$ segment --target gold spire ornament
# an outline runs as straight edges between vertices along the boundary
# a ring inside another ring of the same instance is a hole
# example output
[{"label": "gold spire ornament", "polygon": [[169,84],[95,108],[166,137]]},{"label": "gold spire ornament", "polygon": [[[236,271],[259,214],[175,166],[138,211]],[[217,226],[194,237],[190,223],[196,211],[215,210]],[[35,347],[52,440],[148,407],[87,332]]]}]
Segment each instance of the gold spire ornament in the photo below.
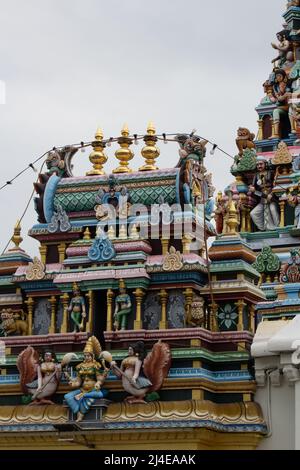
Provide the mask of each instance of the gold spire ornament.
[{"label": "gold spire ornament", "polygon": [[95,135],[95,140],[92,144],[93,150],[89,157],[90,160],[93,165],[93,169],[85,174],[88,176],[99,175],[105,175],[105,173],[103,169],[103,165],[107,162],[107,157],[104,153],[104,149],[106,145],[103,141],[103,131],[99,128],[98,128]]},{"label": "gold spire ornament", "polygon": [[85,231],[84,232],[83,240],[87,241],[91,240],[91,233],[89,229],[89,227],[86,227]]},{"label": "gold spire ornament", "polygon": [[143,157],[146,161],[145,165],[139,168],[139,171],[154,171],[159,169],[156,165],[156,158],[158,158],[160,154],[160,150],[156,146],[157,139],[155,125],[151,122],[149,122],[147,130],[147,135],[144,136],[144,141],[146,145],[141,152]]},{"label": "gold spire ornament", "polygon": [[231,200],[229,208],[229,217],[227,221],[227,225],[229,229],[229,235],[236,235],[238,231],[238,226],[239,224],[238,219],[238,215],[236,206],[233,200]]},{"label": "gold spire ornament", "polygon": [[21,236],[21,225],[19,220],[18,220],[14,228],[14,233],[11,239],[11,240],[15,245],[16,246],[12,249],[19,249],[21,242],[22,244],[23,239]]},{"label": "gold spire ornament", "polygon": [[120,147],[115,153],[116,158],[120,161],[120,166],[113,170],[114,174],[126,173],[130,173],[133,171],[129,167],[129,162],[134,158],[134,153],[130,150],[130,146],[133,142],[131,138],[129,138],[130,133],[127,124],[125,124],[121,132],[121,136],[118,140]]}]

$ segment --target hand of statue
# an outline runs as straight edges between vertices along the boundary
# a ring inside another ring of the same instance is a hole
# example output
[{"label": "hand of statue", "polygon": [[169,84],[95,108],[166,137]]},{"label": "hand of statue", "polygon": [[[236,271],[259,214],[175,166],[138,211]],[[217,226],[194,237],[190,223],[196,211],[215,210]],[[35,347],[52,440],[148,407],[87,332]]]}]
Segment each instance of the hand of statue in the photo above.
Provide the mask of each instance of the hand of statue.
[{"label": "hand of statue", "polygon": [[82,314],[83,319],[84,318],[86,318],[86,313],[84,311]]},{"label": "hand of statue", "polygon": [[255,188],[252,184],[249,188],[250,193],[251,192],[255,192]]},{"label": "hand of statue", "polygon": [[111,361],[110,365],[112,368],[116,366],[117,366],[117,365],[116,361]]},{"label": "hand of statue", "polygon": [[271,43],[271,45],[274,49],[278,49],[278,47],[275,43]]},{"label": "hand of statue", "polygon": [[96,391],[99,391],[101,389],[101,385],[97,382],[94,387]]},{"label": "hand of statue", "polygon": [[272,201],[273,195],[271,194],[270,193],[267,197],[267,201],[270,202]]}]

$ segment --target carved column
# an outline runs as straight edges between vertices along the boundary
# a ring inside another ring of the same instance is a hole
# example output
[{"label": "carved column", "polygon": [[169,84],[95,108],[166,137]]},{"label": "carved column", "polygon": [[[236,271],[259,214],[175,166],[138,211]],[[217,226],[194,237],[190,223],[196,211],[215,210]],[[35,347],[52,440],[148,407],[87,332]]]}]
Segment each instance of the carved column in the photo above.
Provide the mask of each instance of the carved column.
[{"label": "carved column", "polygon": [[258,122],[258,133],[257,140],[262,140],[264,139],[263,130],[263,119],[260,119],[256,122]]},{"label": "carved column", "polygon": [[41,245],[39,248],[40,253],[41,257],[41,260],[43,264],[46,264],[47,250],[47,245]]},{"label": "carved column", "polygon": [[106,330],[109,331],[113,331],[113,303],[114,293],[112,289],[108,289],[107,292],[107,323]]},{"label": "carved column", "polygon": [[183,293],[185,297],[185,326],[187,326],[188,320],[191,316],[191,308],[193,300],[193,295],[194,293],[192,288],[188,288],[184,290]]},{"label": "carved column", "polygon": [[69,299],[69,295],[66,293],[65,293],[61,296],[63,307],[63,321],[61,327],[61,333],[67,333],[68,329],[68,311]]},{"label": "carved column", "polygon": [[250,307],[250,331],[253,333],[255,333],[255,306],[252,304]]},{"label": "carved column", "polygon": [[281,201],[279,202],[280,210],[280,226],[281,228],[285,227],[285,206],[286,202],[285,201]]},{"label": "carved column", "polygon": [[143,298],[145,294],[144,290],[140,288],[137,288],[134,292],[134,293],[136,300],[136,318],[134,322],[134,330],[138,330],[142,329],[142,304]]},{"label": "carved column", "polygon": [[167,312],[168,292],[164,289],[163,288],[160,292],[161,312],[161,320],[159,324],[159,329],[162,330],[167,329],[168,327]]},{"label": "carved column", "polygon": [[60,243],[58,246],[59,259],[59,263],[63,264],[62,263],[64,262],[65,258],[66,244],[64,243]]},{"label": "carved column", "polygon": [[94,314],[94,291],[90,290],[86,295],[86,296],[88,299],[89,305],[88,316],[88,320],[86,324],[86,332],[88,333],[92,333]]},{"label": "carved column", "polygon": [[246,232],[247,230],[247,208],[243,207],[242,208],[241,213],[242,211],[241,218],[241,232]]},{"label": "carved column", "polygon": [[191,237],[188,235],[184,235],[182,239],[183,250],[183,254],[189,254],[190,252]]},{"label": "carved column", "polygon": [[163,238],[161,238],[162,252],[163,255],[167,255],[168,254],[169,244],[169,239]]},{"label": "carved column", "polygon": [[33,325],[33,313],[34,301],[32,297],[28,297],[28,299],[24,302],[27,304],[28,310],[28,335],[32,335]]},{"label": "carved column", "polygon": [[218,311],[218,304],[214,302],[214,303],[209,305],[210,309],[210,330],[213,332],[218,332],[219,330],[217,317]]},{"label": "carved column", "polygon": [[244,308],[246,305],[244,301],[243,300],[239,300],[235,305],[237,306],[238,310],[238,323],[237,327],[238,331],[242,331],[244,330],[243,317]]},{"label": "carved column", "polygon": [[49,300],[49,301],[51,305],[51,321],[49,330],[49,334],[55,334],[56,318],[56,303],[57,301],[55,296],[51,296],[51,297]]},{"label": "carved column", "polygon": [[247,209],[246,222],[246,232],[251,232],[252,230],[251,221],[251,217],[250,212],[251,214],[251,209]]}]

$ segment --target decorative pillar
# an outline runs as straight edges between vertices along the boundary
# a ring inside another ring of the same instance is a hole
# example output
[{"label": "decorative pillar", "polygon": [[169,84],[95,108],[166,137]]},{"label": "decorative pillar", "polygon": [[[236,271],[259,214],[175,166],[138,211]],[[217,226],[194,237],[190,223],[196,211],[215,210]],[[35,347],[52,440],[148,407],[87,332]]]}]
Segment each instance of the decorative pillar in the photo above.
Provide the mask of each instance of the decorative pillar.
[{"label": "decorative pillar", "polygon": [[161,238],[162,252],[163,255],[167,255],[168,254],[169,246],[169,239],[165,238]]},{"label": "decorative pillar", "polygon": [[279,202],[280,210],[280,227],[283,228],[285,227],[285,206],[286,202],[285,201],[281,201]]},{"label": "decorative pillar", "polygon": [[250,330],[254,335],[255,331],[255,306],[252,304],[250,307]]},{"label": "decorative pillar", "polygon": [[59,263],[63,264],[62,263],[64,262],[65,258],[66,244],[64,243],[60,243],[58,246],[59,259]]},{"label": "decorative pillar", "polygon": [[134,322],[134,330],[138,330],[142,329],[142,301],[145,294],[144,290],[140,288],[137,288],[134,292],[135,297],[136,301],[136,318]]},{"label": "decorative pillar", "polygon": [[258,122],[258,133],[257,140],[264,140],[263,129],[263,119],[260,119],[256,122]]},{"label": "decorative pillar", "polygon": [[247,230],[247,208],[243,207],[242,208],[241,213],[242,211],[241,222],[241,232],[246,232]]},{"label": "decorative pillar", "polygon": [[32,297],[28,297],[28,299],[24,302],[27,304],[28,310],[28,335],[32,335],[33,325],[33,313],[34,301]]},{"label": "decorative pillar", "polygon": [[160,292],[159,297],[160,295],[161,309],[161,320],[159,324],[159,328],[160,330],[164,330],[168,328],[167,312],[168,292],[164,289],[163,288]]},{"label": "decorative pillar", "polygon": [[188,235],[184,235],[182,239],[183,250],[183,254],[189,254],[190,252],[191,237]]},{"label": "decorative pillar", "polygon": [[187,326],[188,320],[191,316],[191,308],[193,300],[194,292],[192,288],[186,288],[183,292],[183,293],[185,297],[185,327]]},{"label": "decorative pillar", "polygon": [[69,295],[66,293],[65,293],[61,296],[63,307],[63,321],[61,327],[61,333],[67,333],[68,329],[68,311],[69,299]]},{"label": "decorative pillar", "polygon": [[88,316],[88,320],[86,324],[86,332],[88,333],[92,333],[94,314],[94,291],[90,290],[86,295],[87,299],[88,297],[89,307]]},{"label": "decorative pillar", "polygon": [[43,264],[46,264],[47,250],[47,245],[41,245],[39,248],[40,253],[41,257],[41,260]]},{"label": "decorative pillar", "polygon": [[218,332],[219,330],[217,318],[218,310],[218,304],[214,302],[214,303],[209,305],[210,309],[210,324],[209,326],[211,331],[214,332]]},{"label": "decorative pillar", "polygon": [[234,304],[238,307],[238,325],[237,327],[238,331],[242,331],[244,330],[243,317],[244,308],[246,305],[244,301],[242,300],[240,300]]},{"label": "decorative pillar", "polygon": [[113,303],[114,293],[112,289],[108,289],[107,292],[107,323],[106,330],[109,331],[113,331]]},{"label": "decorative pillar", "polygon": [[246,222],[246,232],[252,232],[251,219],[251,214],[250,216],[251,210],[252,209],[247,209]]},{"label": "decorative pillar", "polygon": [[55,334],[56,318],[56,298],[55,296],[51,296],[51,297],[49,300],[49,301],[51,305],[51,321],[49,330],[49,334]]}]

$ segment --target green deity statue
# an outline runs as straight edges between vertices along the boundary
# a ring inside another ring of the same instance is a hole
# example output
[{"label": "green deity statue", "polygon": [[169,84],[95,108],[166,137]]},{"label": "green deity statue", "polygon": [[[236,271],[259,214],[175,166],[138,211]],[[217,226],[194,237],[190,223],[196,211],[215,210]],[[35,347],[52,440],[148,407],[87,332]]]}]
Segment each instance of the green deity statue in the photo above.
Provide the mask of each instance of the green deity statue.
[{"label": "green deity statue", "polygon": [[119,288],[120,294],[116,297],[115,301],[114,322],[114,326],[116,331],[122,330],[126,330],[128,325],[128,317],[132,310],[132,305],[130,297],[126,291],[126,287],[125,283],[122,278],[119,283]]},{"label": "green deity statue", "polygon": [[76,283],[73,286],[73,297],[69,305],[68,310],[71,314],[71,318],[73,322],[74,326],[74,330],[73,332],[75,333],[79,331],[83,331],[84,327],[83,321],[86,316],[86,312],[85,301],[84,297],[82,296],[78,287]]}]

